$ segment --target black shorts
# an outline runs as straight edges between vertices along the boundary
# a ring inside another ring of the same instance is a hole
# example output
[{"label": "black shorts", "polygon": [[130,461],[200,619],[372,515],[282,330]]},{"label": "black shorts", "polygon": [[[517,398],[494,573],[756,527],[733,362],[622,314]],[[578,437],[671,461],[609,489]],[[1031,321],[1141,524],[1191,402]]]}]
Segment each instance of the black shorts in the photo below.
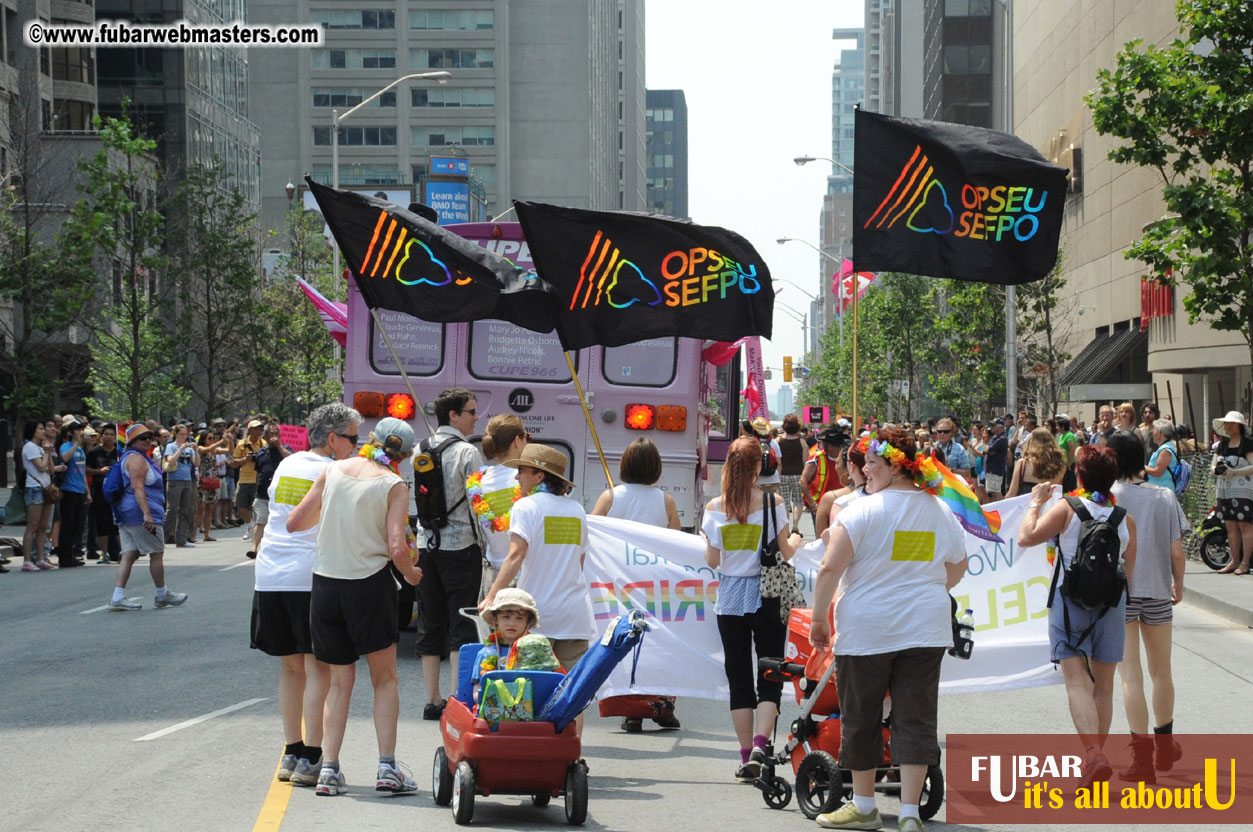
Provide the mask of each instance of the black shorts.
[{"label": "black shorts", "polygon": [[421,627],[415,646],[416,655],[448,656],[456,653],[462,645],[479,641],[476,624],[458,613],[459,608],[476,607],[479,600],[483,562],[482,550],[475,544],[459,550],[421,550],[418,565],[424,575],[417,588]]},{"label": "black shorts", "polygon": [[354,664],[360,657],[395,644],[399,640],[398,619],[398,590],[391,570],[386,565],[373,575],[363,579],[336,579],[313,574],[310,615],[313,652],[319,661],[337,665]]},{"label": "black shorts", "polygon": [[313,653],[310,625],[310,592],[286,591],[255,591],[252,608],[250,646],[272,656],[283,656]]}]

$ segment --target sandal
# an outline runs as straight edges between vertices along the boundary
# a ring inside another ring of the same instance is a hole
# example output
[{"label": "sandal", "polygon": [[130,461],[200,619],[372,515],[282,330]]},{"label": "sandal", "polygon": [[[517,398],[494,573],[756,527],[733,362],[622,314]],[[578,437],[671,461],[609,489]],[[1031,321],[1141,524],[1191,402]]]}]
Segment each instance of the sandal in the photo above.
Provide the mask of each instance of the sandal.
[{"label": "sandal", "polygon": [[202,537],[202,542],[217,542],[219,539],[207,536]]},{"label": "sandal", "polygon": [[1234,570],[1233,574],[1239,576],[1249,574],[1250,569],[1247,567],[1241,567]]}]

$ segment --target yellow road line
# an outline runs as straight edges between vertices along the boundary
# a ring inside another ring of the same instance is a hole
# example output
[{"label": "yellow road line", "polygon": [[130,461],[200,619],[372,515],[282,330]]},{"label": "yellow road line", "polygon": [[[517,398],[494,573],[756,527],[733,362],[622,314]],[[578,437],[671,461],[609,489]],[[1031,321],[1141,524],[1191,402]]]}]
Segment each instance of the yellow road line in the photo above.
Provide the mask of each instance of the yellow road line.
[{"label": "yellow road line", "polygon": [[275,774],[262,807],[253,828],[253,832],[259,832],[264,829],[272,832],[279,829],[288,807],[293,788],[290,782],[282,782],[277,779],[278,765],[276,765]]}]

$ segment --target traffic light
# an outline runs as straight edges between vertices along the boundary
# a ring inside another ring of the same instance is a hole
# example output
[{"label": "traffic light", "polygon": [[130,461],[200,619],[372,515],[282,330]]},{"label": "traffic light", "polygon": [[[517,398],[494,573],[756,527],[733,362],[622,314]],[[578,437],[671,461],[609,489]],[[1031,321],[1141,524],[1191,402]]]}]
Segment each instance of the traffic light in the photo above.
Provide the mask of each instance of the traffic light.
[{"label": "traffic light", "polygon": [[783,380],[785,383],[789,383],[793,381],[793,373],[792,356],[784,356],[783,361]]}]

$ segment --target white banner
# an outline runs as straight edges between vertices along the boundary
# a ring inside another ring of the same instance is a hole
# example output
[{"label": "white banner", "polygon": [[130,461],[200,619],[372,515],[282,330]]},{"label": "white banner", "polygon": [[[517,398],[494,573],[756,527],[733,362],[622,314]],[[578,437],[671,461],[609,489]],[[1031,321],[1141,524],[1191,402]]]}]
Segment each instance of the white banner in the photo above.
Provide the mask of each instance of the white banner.
[{"label": "white banner", "polygon": [[[620,663],[601,692],[602,696],[638,693],[729,699],[714,606],[718,585],[717,573],[706,564],[704,537],[611,518],[589,517],[589,547],[586,568],[598,626],[630,608],[645,611],[654,627],[645,638],[636,673],[636,685],[630,686],[631,659]],[[945,657],[941,680],[941,692],[969,692],[1011,689],[1063,681],[1049,661],[1046,600],[1051,573],[1044,545],[1022,549],[1016,543],[1019,524],[1029,498],[1025,496],[987,506],[1000,512],[1002,545],[967,536],[968,572],[952,592],[959,604],[972,610],[976,626],[974,651],[970,661]],[[807,599],[812,600],[813,583],[825,548],[820,540],[802,547],[794,560]]]}]

